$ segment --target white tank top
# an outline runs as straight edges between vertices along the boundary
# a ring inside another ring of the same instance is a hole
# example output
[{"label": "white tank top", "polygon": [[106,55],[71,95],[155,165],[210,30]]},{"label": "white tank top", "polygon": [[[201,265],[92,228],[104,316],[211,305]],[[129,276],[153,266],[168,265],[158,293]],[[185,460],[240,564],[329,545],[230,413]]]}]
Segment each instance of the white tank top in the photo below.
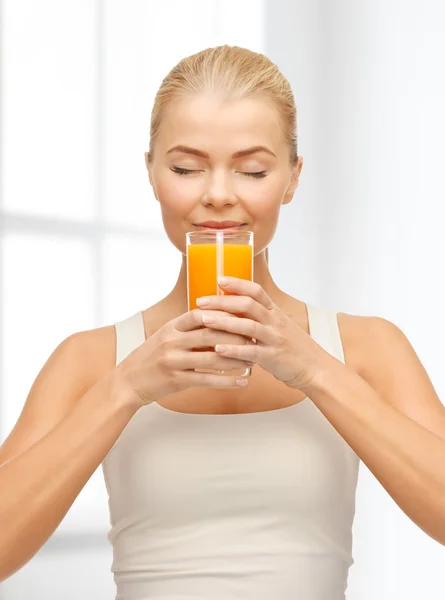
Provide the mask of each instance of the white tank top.
[{"label": "white tank top", "polygon": [[[344,600],[349,568],[352,564],[352,533],[359,458],[311,400],[307,397],[301,403],[268,411],[242,414],[183,414],[153,403],[138,410],[104,459],[102,466],[109,499],[111,529],[107,536],[113,548],[112,570],[117,588],[116,600],[329,600]],[[310,335],[327,351],[343,362],[344,358],[336,313],[308,305]],[[143,313],[139,312],[115,324],[117,339],[117,364],[144,341]]]}]

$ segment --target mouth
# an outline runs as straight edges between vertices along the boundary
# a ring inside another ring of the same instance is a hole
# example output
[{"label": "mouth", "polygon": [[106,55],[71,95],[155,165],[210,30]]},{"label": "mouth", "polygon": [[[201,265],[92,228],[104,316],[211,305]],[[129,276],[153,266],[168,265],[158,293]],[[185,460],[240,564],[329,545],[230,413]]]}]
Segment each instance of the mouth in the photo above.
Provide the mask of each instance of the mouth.
[{"label": "mouth", "polygon": [[248,224],[245,223],[232,221],[208,221],[200,223],[194,225],[201,229],[216,229],[220,230],[225,229],[240,229]]}]

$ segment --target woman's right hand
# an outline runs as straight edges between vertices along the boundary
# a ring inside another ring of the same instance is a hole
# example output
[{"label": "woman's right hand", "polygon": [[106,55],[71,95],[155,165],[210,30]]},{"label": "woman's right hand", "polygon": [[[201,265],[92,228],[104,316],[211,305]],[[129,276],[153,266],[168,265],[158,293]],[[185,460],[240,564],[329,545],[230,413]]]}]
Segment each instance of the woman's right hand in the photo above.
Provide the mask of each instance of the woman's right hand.
[{"label": "woman's right hand", "polygon": [[[143,405],[149,404],[171,394],[193,387],[203,387],[221,389],[237,388],[248,383],[243,376],[223,375],[195,372],[194,369],[210,369],[224,371],[238,369],[246,370],[249,365],[247,362],[221,356],[211,349],[217,344],[245,344],[249,341],[243,336],[204,327],[202,318],[204,314],[212,316],[234,316],[222,311],[215,311],[194,309],[166,323],[125,358],[116,368],[116,373],[119,387],[127,394],[131,401],[135,400]],[[198,353],[192,349],[201,349]]]}]

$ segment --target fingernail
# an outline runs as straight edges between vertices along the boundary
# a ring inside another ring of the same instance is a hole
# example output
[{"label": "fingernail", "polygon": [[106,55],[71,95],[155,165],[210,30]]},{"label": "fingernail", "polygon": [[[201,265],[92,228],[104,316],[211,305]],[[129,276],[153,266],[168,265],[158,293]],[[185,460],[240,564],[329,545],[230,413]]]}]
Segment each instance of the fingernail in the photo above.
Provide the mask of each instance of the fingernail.
[{"label": "fingernail", "polygon": [[227,277],[223,276],[220,276],[218,280],[219,284],[223,286],[227,285],[229,283],[229,279]]},{"label": "fingernail", "polygon": [[203,315],[202,318],[203,323],[213,323],[215,320],[215,318],[207,315]]},{"label": "fingernail", "polygon": [[197,305],[200,306],[205,306],[209,304],[210,302],[209,298],[207,297],[201,297],[196,300]]},{"label": "fingernail", "polygon": [[215,344],[215,351],[218,352],[223,352],[227,350],[227,346],[223,345],[221,345],[217,344],[216,346]]},{"label": "fingernail", "polygon": [[246,379],[240,379],[236,380],[236,385],[241,386],[246,386],[248,382],[248,380]]}]

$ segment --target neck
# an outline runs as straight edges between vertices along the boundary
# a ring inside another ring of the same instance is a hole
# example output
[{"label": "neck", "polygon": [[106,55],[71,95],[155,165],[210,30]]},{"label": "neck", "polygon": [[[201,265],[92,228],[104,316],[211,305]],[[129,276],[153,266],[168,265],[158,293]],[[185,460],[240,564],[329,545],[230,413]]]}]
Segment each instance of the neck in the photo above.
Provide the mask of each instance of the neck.
[{"label": "neck", "polygon": [[[170,309],[176,315],[182,314],[188,310],[187,301],[187,274],[186,257],[183,255],[180,271],[175,285],[172,291],[163,299],[162,304]],[[254,258],[254,281],[260,284],[272,300],[274,302],[278,304],[284,294],[275,283],[272,278],[264,251]]]}]

